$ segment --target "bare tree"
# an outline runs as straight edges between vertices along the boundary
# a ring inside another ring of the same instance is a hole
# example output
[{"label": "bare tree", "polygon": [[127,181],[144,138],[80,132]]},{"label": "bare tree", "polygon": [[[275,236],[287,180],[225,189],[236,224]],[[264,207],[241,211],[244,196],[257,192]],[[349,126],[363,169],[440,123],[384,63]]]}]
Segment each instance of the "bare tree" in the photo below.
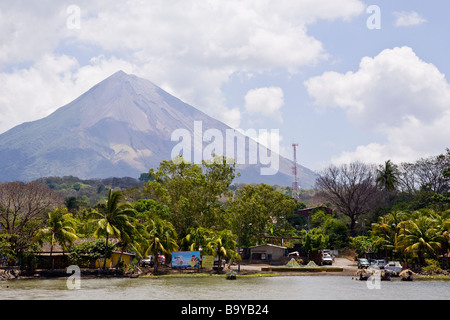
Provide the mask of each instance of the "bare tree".
[{"label": "bare tree", "polygon": [[423,158],[413,163],[402,163],[400,166],[399,184],[401,191],[407,192],[411,195],[420,190],[428,190],[434,193],[444,194],[450,190],[450,180],[444,173],[450,166],[450,149],[447,149],[447,153],[436,156],[435,157]]},{"label": "bare tree", "polygon": [[18,254],[28,246],[32,239],[34,232],[40,227],[39,224],[48,212],[58,207],[63,204],[61,197],[54,191],[45,186],[34,183],[12,182],[0,184],[0,228],[1,232],[7,235],[14,251]]},{"label": "bare tree", "polygon": [[409,163],[401,163],[399,166],[399,174],[398,178],[399,182],[398,186],[400,190],[400,191],[405,192],[411,195],[415,193],[417,189],[419,184],[416,172],[417,170],[415,164]]},{"label": "bare tree", "polygon": [[370,212],[379,197],[380,192],[376,185],[376,167],[359,162],[355,162],[350,164],[346,164],[339,166],[331,166],[324,170],[316,181],[317,188],[322,191],[324,197],[334,205],[339,212],[350,218],[350,233],[354,237],[356,223],[359,217],[364,214]]}]

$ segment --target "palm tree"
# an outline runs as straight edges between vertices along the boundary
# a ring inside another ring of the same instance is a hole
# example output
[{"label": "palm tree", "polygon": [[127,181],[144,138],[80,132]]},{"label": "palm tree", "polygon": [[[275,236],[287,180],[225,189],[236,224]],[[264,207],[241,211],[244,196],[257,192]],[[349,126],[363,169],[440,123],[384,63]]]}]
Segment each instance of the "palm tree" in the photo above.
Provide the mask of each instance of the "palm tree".
[{"label": "palm tree", "polygon": [[446,260],[447,269],[449,265],[449,255],[448,255],[450,247],[450,210],[446,210],[446,211],[438,213],[433,213],[432,216],[435,220],[436,222],[436,226],[442,236],[441,247],[441,252],[443,257],[446,257],[445,262]]},{"label": "palm tree", "polygon": [[[106,246],[108,246],[109,237],[114,237],[120,240],[129,241],[130,239],[130,230],[134,229],[133,218],[135,211],[129,203],[120,203],[123,195],[120,191],[114,191],[110,190],[109,193],[104,210],[102,212],[94,211],[93,214],[97,217],[93,220],[97,225],[97,229],[95,230],[94,235],[97,239],[101,235],[106,235]],[[106,269],[106,260],[108,251],[105,250],[103,269]]]},{"label": "palm tree", "polygon": [[240,257],[236,251],[236,247],[237,243],[236,240],[236,236],[230,231],[225,229],[221,231],[213,233],[213,237],[207,246],[207,250],[212,251],[213,255],[217,256],[219,263],[219,271],[221,270],[222,264],[222,258],[237,259]]},{"label": "palm tree", "polygon": [[395,191],[397,186],[399,182],[399,171],[396,165],[389,160],[385,162],[384,166],[380,166],[377,170],[377,175],[376,183],[384,190],[385,196],[385,209],[386,211],[388,193]]},{"label": "palm tree", "polygon": [[377,172],[378,176],[376,181],[379,186],[380,184],[382,188],[391,191],[395,191],[397,186],[399,182],[399,171],[396,165],[391,162],[391,160],[389,160],[385,162],[384,166],[380,166],[377,170]]},{"label": "palm tree", "polygon": [[150,220],[147,228],[147,240],[144,244],[146,247],[145,256],[153,255],[154,259],[154,272],[157,272],[159,263],[158,257],[160,253],[166,254],[170,254],[179,248],[176,241],[177,235],[173,225],[169,222],[165,220],[159,218],[155,218]]},{"label": "palm tree", "polygon": [[68,213],[67,208],[61,208],[48,212],[47,221],[47,227],[39,229],[36,234],[36,239],[41,242],[44,240],[48,240],[51,246],[50,251],[50,259],[52,262],[52,269],[54,268],[53,253],[53,248],[55,244],[59,243],[63,249],[63,253],[67,248],[66,243],[73,243],[78,237],[74,228],[74,224],[71,220],[72,214]]},{"label": "palm tree", "polygon": [[401,244],[402,244],[406,253],[416,254],[421,265],[424,265],[425,260],[425,256],[434,256],[441,247],[442,238],[442,234],[437,231],[435,220],[429,217],[423,215],[414,220],[404,221],[404,228],[399,231],[403,231],[399,236]]},{"label": "palm tree", "polygon": [[203,248],[208,246],[213,237],[213,233],[210,229],[202,228],[204,227],[200,227],[198,228],[194,228],[190,229],[188,234],[187,234],[185,238],[182,239],[182,245],[189,251],[196,251],[198,250],[202,247]]}]

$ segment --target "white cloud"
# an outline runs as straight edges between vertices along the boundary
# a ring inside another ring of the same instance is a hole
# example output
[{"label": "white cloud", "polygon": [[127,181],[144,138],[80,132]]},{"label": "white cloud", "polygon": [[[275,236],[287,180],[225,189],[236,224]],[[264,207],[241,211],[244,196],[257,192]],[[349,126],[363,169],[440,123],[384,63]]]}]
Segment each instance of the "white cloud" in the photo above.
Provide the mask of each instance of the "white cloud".
[{"label": "white cloud", "polygon": [[393,12],[396,17],[395,26],[400,27],[404,27],[419,25],[427,22],[427,20],[422,17],[416,12],[414,11],[408,12],[402,11],[404,12]]},{"label": "white cloud", "polygon": [[[69,4],[58,4],[54,1],[44,0],[35,4],[28,1],[4,1],[0,5],[0,67],[3,71],[2,76],[11,79],[18,78],[28,82],[16,82],[12,89],[24,99],[12,99],[7,91],[2,103],[8,103],[8,119],[0,117],[0,129],[16,124],[24,115],[15,110],[30,108],[42,115],[61,104],[50,105],[62,100],[62,94],[53,95],[55,87],[67,92],[66,98],[74,96],[67,93],[82,86],[73,87],[74,82],[87,84],[105,74],[111,67],[127,65],[135,74],[150,80],[190,104],[234,127],[239,126],[241,115],[239,108],[227,108],[221,88],[233,74],[258,74],[281,68],[293,73],[298,72],[302,67],[315,64],[328,58],[322,43],[308,33],[307,26],[320,19],[331,20],[341,19],[348,20],[364,12],[365,5],[359,0],[281,0],[277,1],[245,0],[173,0],[131,1],[81,0],[76,2],[81,11],[80,20],[81,29],[68,29],[66,21],[71,17],[67,10]],[[64,56],[68,62],[59,61],[59,66],[66,70],[64,64],[72,62],[68,72],[77,79],[67,80],[55,71],[45,68],[44,57],[53,57],[57,60]],[[34,100],[33,95],[27,88],[37,81],[41,93],[48,92],[48,98]],[[100,58],[101,64],[78,62],[86,59],[86,55]],[[78,49],[84,58],[77,58]],[[101,58],[101,53],[109,58]]]},{"label": "white cloud", "polygon": [[6,1],[0,2],[0,67],[13,63],[20,63],[26,61],[34,61],[51,51],[58,42],[61,36],[61,31],[64,19],[54,10],[45,11],[41,9],[46,6],[44,1],[39,3],[18,1]]},{"label": "white cloud", "polygon": [[13,73],[0,73],[0,110],[0,133],[5,131],[23,122],[33,121],[45,117],[58,108],[72,101],[96,84],[120,69],[130,73],[137,72],[136,68],[127,62],[117,59],[106,59],[100,56],[92,59],[90,64],[81,67],[75,58],[64,55],[59,56],[49,55],[44,55],[31,67],[19,70]]},{"label": "white cloud", "polygon": [[260,88],[251,90],[246,94],[245,99],[245,107],[249,114],[253,115],[256,114],[260,114],[266,117],[270,117],[278,122],[282,122],[282,118],[280,110],[284,104],[284,94],[282,89],[278,87],[269,87],[265,88]]},{"label": "white cloud", "polygon": [[221,118],[226,114],[225,121],[233,127],[239,126],[241,117],[239,108],[230,110],[225,107],[225,99],[220,88],[236,73],[256,74],[266,72],[276,68],[282,68],[294,73],[304,66],[314,64],[327,59],[328,55],[324,49],[321,42],[307,34],[307,25],[321,19],[349,19],[362,13],[365,6],[358,0],[303,0],[299,1],[283,0],[275,2],[255,0],[232,0],[228,1],[210,0],[177,0],[168,2],[163,0],[154,0],[144,4],[137,2],[117,2],[103,6],[100,10],[92,7],[89,1],[80,6],[88,15],[82,19],[82,28],[79,33],[71,33],[75,41],[85,44],[91,44],[116,53],[130,53],[130,58],[137,65],[141,67],[142,75],[182,99],[214,117]]},{"label": "white cloud", "polygon": [[345,152],[332,160],[336,162],[348,162],[352,160],[360,160],[368,162],[382,162],[389,159],[400,161],[413,161],[419,157],[433,155],[444,151],[450,140],[450,129],[448,125],[450,118],[450,86],[445,77],[434,65],[424,62],[408,47],[386,49],[374,58],[363,57],[358,71],[344,74],[333,72],[328,72],[320,76],[309,79],[305,84],[311,97],[315,99],[315,103],[319,108],[336,107],[344,109],[351,123],[361,129],[384,133],[386,141],[357,147],[355,151]]}]

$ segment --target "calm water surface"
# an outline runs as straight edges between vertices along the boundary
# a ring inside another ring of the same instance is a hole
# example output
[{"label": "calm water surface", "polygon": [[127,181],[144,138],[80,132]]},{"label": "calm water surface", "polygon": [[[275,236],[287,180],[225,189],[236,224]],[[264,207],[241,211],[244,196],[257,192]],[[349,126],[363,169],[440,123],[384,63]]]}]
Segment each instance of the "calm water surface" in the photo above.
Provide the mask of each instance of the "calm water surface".
[{"label": "calm water surface", "polygon": [[147,278],[129,279],[81,279],[81,289],[69,291],[66,280],[27,280],[4,282],[0,283],[0,300],[23,299],[30,300],[34,299],[79,300],[210,300],[305,300],[311,299],[344,300],[384,299],[395,300],[415,299],[426,300],[450,300],[450,282],[440,281],[427,281],[403,282],[399,281],[381,282],[380,289],[368,289],[367,282],[354,280],[350,277],[340,276],[328,276],[322,277],[307,276],[303,277],[245,278],[240,278],[234,281],[228,281],[223,278],[171,278],[151,279]]}]

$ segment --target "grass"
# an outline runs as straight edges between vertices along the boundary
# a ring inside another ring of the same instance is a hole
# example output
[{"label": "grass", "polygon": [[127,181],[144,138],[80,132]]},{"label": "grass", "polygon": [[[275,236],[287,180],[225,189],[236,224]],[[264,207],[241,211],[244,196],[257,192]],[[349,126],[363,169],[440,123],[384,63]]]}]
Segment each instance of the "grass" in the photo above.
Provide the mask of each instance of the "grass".
[{"label": "grass", "polygon": [[334,267],[300,267],[296,268],[290,267],[268,267],[260,269],[263,271],[267,271],[288,272],[342,272],[344,268]]},{"label": "grass", "polygon": [[450,275],[416,275],[412,277],[414,280],[429,281],[450,281]]},{"label": "grass", "polygon": [[[152,275],[148,275],[140,276],[140,278],[150,278],[154,279],[163,278],[212,278],[210,277],[217,278],[225,278],[227,274],[205,273],[188,273],[186,274],[172,274]],[[237,277],[240,278],[248,278],[271,277],[276,277],[281,276],[281,274],[273,273],[259,273],[245,274],[241,274],[237,273]]]}]

